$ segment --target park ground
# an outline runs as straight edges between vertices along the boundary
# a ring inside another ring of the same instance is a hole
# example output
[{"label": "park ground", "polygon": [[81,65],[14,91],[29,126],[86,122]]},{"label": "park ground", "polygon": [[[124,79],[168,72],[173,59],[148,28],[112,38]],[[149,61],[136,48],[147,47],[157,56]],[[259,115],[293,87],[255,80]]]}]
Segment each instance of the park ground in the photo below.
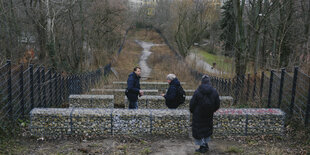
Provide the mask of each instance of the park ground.
[{"label": "park ground", "polygon": [[[19,129],[6,136],[1,135],[0,148],[0,154],[27,154],[41,155],[50,154],[61,155],[65,154],[82,155],[86,155],[109,154],[113,155],[124,154],[130,154],[177,155],[188,155],[197,154],[194,149],[197,149],[191,136],[182,138],[172,137],[136,136],[120,135],[101,137],[62,137],[55,139],[51,139],[44,137],[35,137],[30,134],[29,127],[29,121],[18,123]],[[267,154],[271,155],[294,154],[310,154],[310,131],[305,129],[297,123],[293,123],[285,126],[285,133],[281,135],[236,136],[225,136],[221,137],[217,136],[213,137],[209,145],[211,150],[206,154]],[[118,73],[119,78],[117,80],[124,80],[132,69],[138,63],[141,52],[141,48],[135,43],[136,39],[159,44],[163,43],[161,39],[155,32],[151,31],[142,30],[138,31],[130,32],[124,48],[121,54],[116,57],[117,61],[112,65]],[[191,81],[189,87],[196,87],[199,82],[195,81],[189,72],[184,72],[184,66],[174,59],[174,54],[165,46],[160,46],[150,49],[155,53],[149,57],[149,64],[153,69],[150,81],[164,81],[167,74],[173,70],[180,79],[187,82]],[[112,75],[96,86],[99,88],[116,80],[115,76]]]}]

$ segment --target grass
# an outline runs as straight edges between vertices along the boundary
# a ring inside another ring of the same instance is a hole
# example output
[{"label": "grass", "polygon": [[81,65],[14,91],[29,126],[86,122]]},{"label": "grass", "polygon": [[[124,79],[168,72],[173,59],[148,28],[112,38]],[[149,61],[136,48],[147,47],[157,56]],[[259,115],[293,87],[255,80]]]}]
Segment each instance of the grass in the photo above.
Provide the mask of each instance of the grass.
[{"label": "grass", "polygon": [[230,146],[230,148],[229,146],[225,152],[228,153],[238,153],[238,154],[243,152],[243,149],[235,146]]},{"label": "grass", "polygon": [[232,71],[234,71],[234,60],[232,58],[220,55],[217,55],[209,53],[201,49],[196,48],[198,54],[202,56],[204,61],[205,61],[211,65],[214,63],[216,63],[216,69],[229,73]]},{"label": "grass", "polygon": [[[194,51],[193,52],[197,51],[197,54],[201,56],[202,56],[203,60],[209,64],[211,65],[214,63],[216,63],[216,67],[215,68],[221,71],[223,71],[229,74],[232,74],[232,76],[235,72],[235,62],[233,58],[232,57],[228,57],[226,56],[213,54],[200,48],[196,48],[192,50]],[[248,62],[247,67],[246,73],[253,73],[254,71],[254,66],[253,62]]]},{"label": "grass", "polygon": [[142,149],[140,153],[143,155],[147,155],[151,153],[152,151],[151,152],[150,148],[144,148],[143,151]]}]

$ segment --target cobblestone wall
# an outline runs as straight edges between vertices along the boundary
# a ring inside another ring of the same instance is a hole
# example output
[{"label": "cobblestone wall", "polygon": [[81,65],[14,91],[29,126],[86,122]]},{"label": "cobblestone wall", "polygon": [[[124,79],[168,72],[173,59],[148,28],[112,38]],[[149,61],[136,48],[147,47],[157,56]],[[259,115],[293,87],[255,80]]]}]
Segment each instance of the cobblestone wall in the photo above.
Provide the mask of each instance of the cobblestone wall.
[{"label": "cobblestone wall", "polygon": [[[120,109],[104,109],[92,108],[94,109],[78,108],[56,109],[54,108],[35,108],[30,113],[31,120],[30,129],[32,134],[36,136],[49,136],[58,137],[64,135],[72,135],[95,136],[116,134],[141,135],[155,135],[178,136],[188,136],[190,129],[190,114],[188,110],[154,109],[140,109],[136,110]],[[214,135],[245,135],[278,134],[283,134],[284,130],[284,119],[285,115],[280,109],[220,109],[215,113],[214,120]]]},{"label": "cobblestone wall", "polygon": [[114,95],[70,95],[69,98],[69,106],[72,108],[113,108],[114,106]]},{"label": "cobblestone wall", "polygon": [[[167,89],[169,85],[168,84],[167,82],[140,82],[140,85],[141,89],[157,89],[161,91],[163,91]],[[127,82],[123,81],[119,81],[121,82],[113,82],[113,85],[116,87],[114,88],[119,88],[123,89],[127,88]],[[181,82],[182,86],[183,85],[187,84],[185,82]]]},{"label": "cobblestone wall", "polygon": [[[139,97],[138,102],[138,107],[141,109],[167,109],[167,106],[165,105],[165,101],[164,97],[160,96],[157,96],[145,95],[141,97]],[[221,106],[222,107],[228,107],[233,104],[233,98],[230,96],[220,96]],[[189,109],[189,104],[192,97],[193,96],[186,96],[185,103],[180,105],[178,108],[179,109]],[[125,107],[128,108],[129,103],[128,105],[127,97],[125,97]]]},{"label": "cobblestone wall", "polygon": [[[125,90],[127,89],[91,89],[91,92],[95,94],[101,94],[112,95],[110,94],[115,95],[125,95]],[[159,93],[160,92],[156,89],[151,89],[153,90],[141,90],[143,91],[145,95],[158,95]]]}]

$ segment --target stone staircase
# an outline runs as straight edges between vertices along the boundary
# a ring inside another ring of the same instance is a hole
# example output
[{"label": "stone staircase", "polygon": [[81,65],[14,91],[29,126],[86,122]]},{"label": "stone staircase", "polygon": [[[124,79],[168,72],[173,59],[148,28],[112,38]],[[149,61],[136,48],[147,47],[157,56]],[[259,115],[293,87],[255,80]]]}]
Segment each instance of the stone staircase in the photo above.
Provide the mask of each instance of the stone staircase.
[{"label": "stone staircase", "polygon": [[[125,82],[112,82],[116,89],[93,89],[88,94],[76,95],[70,95],[69,100],[69,108],[35,108],[30,113],[31,123],[30,127],[32,135],[41,136],[46,136],[59,137],[64,135],[85,136],[122,135],[122,134],[131,135],[154,135],[177,136],[189,136],[191,120],[190,121],[189,103],[192,94],[195,90],[186,90],[187,93],[186,102],[177,109],[167,109],[165,102],[163,97],[159,96],[159,92],[165,92],[168,86],[167,82],[141,82],[141,86],[146,95],[139,98],[139,109],[135,110],[127,109],[128,106],[127,99],[124,94],[125,90]],[[285,113],[278,109],[245,109],[221,108],[215,113],[214,120],[214,134],[219,135],[250,135],[273,134],[283,134],[284,130],[284,123]],[[229,96],[220,96],[221,107],[230,107],[233,102],[233,98]],[[121,104],[125,108],[117,108]]]}]

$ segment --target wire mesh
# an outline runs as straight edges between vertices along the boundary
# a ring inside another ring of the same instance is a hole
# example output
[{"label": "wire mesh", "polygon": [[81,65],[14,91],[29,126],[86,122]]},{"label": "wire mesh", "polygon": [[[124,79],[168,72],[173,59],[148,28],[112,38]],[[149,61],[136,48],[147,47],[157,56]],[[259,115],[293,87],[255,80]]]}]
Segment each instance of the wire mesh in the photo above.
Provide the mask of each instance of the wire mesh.
[{"label": "wire mesh", "polygon": [[278,75],[280,74],[274,74],[273,78],[272,87],[271,100],[270,98],[271,102],[270,107],[274,108],[278,107],[279,101],[280,84],[281,82],[281,76]]},{"label": "wire mesh", "polygon": [[45,68],[41,66],[30,67],[34,65],[26,66],[16,64],[8,63],[0,67],[0,127],[5,129],[4,121],[15,121],[27,115],[33,108],[38,107],[55,107],[60,106],[66,100],[71,93],[81,93],[89,89],[92,84],[89,79],[93,78],[95,79],[99,79],[98,77],[102,76],[100,69],[92,72],[88,72],[79,76],[73,75],[66,78],[55,72],[54,74],[50,69],[45,73]]}]

